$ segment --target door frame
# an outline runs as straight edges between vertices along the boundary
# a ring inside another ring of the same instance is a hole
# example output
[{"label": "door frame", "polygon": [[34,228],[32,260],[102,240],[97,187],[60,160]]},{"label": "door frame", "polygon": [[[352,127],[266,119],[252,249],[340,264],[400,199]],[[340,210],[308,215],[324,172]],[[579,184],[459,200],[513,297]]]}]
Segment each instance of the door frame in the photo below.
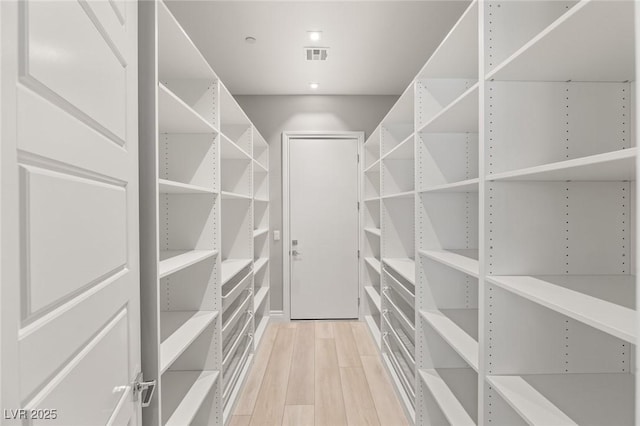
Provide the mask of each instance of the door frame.
[{"label": "door frame", "polygon": [[[291,320],[291,277],[290,240],[290,192],[289,179],[290,175],[289,160],[290,139],[355,139],[357,143],[358,160],[362,158],[362,151],[364,143],[364,131],[283,131],[282,136],[282,214],[283,218],[282,231],[283,286],[283,318],[286,322]],[[358,183],[357,200],[360,206],[362,205],[362,194],[361,161],[358,161]],[[360,231],[362,220],[362,209],[358,210],[358,249],[360,252],[362,245],[362,236]],[[358,258],[358,294],[359,302],[362,302],[361,273],[361,263]],[[358,318],[362,319],[362,303],[358,305]]]}]

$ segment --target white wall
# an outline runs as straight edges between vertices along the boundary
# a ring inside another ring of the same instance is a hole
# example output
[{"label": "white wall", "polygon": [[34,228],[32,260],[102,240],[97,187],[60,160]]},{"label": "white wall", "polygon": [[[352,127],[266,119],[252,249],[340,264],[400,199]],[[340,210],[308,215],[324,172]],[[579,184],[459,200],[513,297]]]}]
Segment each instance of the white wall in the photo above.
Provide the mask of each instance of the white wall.
[{"label": "white wall", "polygon": [[271,310],[282,310],[283,302],[282,279],[282,241],[273,241],[273,230],[282,230],[282,164],[281,139],[283,131],[364,131],[367,138],[398,98],[396,96],[236,96],[237,101],[270,145],[270,245],[271,261],[270,265],[271,295]]}]

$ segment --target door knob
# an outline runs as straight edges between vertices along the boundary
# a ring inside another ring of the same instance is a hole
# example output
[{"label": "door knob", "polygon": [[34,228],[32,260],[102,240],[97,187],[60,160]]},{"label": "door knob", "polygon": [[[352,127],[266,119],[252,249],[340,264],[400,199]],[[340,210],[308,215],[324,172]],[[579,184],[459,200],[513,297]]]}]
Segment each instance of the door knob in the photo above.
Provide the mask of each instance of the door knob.
[{"label": "door knob", "polygon": [[294,249],[293,251],[292,249],[292,255],[295,256],[301,255],[302,254],[298,251]]}]

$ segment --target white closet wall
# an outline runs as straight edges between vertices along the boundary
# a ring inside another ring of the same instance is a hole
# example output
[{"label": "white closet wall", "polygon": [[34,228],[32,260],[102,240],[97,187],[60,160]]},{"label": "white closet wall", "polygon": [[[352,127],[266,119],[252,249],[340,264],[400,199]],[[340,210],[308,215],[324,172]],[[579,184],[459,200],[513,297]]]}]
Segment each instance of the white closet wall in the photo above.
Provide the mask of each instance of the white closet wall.
[{"label": "white closet wall", "polygon": [[[365,145],[364,179],[365,185],[363,287],[370,296],[365,316],[374,336],[381,335],[383,357],[409,413],[419,425],[463,424],[532,425],[567,424],[634,424],[636,329],[636,167],[634,33],[634,4],[630,1],[486,1],[472,3]],[[380,224],[381,250],[371,235]]]},{"label": "white closet wall", "polygon": [[163,2],[153,1],[140,4],[140,43],[142,55],[140,62],[141,251],[143,362],[145,378],[158,380],[158,387],[148,407],[143,409],[143,423],[147,425],[226,424],[269,316],[268,247],[265,242],[268,231],[267,145]]}]

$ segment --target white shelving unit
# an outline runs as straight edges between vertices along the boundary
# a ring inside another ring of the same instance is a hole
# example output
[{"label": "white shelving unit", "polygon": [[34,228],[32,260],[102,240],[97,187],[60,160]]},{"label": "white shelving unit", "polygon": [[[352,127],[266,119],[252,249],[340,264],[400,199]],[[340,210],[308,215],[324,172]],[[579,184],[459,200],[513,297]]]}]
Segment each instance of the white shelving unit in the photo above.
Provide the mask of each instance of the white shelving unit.
[{"label": "white shelving unit", "polygon": [[[634,4],[629,1],[488,1],[473,1],[367,142],[364,151],[363,290],[370,302],[364,316],[375,338],[380,336],[381,350],[401,400],[417,425],[468,424],[490,425],[635,424],[637,331],[636,236],[637,114],[635,52],[639,49],[634,34]],[[381,273],[381,311],[376,311],[377,293],[370,277]],[[369,249],[379,229],[380,254]],[[380,321],[371,312],[382,312]]]},{"label": "white shelving unit", "polygon": [[241,386],[250,367],[257,342],[269,318],[268,244],[264,243],[268,234],[268,146],[163,2],[157,0],[140,4],[140,50],[144,53],[140,60],[140,118],[141,268],[143,364],[145,379],[157,379],[158,386],[149,406],[142,411],[144,425],[226,424]]},{"label": "white shelving unit", "polygon": [[361,263],[362,291],[361,297],[364,317],[377,345],[381,348],[381,222],[380,218],[381,210],[381,130],[379,126],[365,142],[363,150],[363,159],[360,163],[363,170],[362,198],[364,201],[361,206],[362,240]]},{"label": "white shelving unit", "polygon": [[415,381],[416,375],[415,346],[415,239],[413,223],[415,207],[415,133],[416,125],[413,107],[415,100],[415,88],[410,86],[382,121],[381,126],[383,130],[382,147],[381,192],[382,270],[382,284],[383,292],[382,305],[383,319],[382,323],[383,351],[386,366],[391,375],[395,375],[393,381],[405,404],[407,416],[411,419],[415,418]]},{"label": "white shelving unit", "polygon": [[[484,345],[485,358],[482,408],[485,422],[502,423],[513,421],[535,424],[634,424],[635,405],[632,397],[635,380],[632,355],[635,351],[637,318],[635,298],[636,152],[632,112],[635,108],[634,29],[632,2],[579,1],[560,6],[551,2],[486,10],[489,28],[496,37],[485,37],[484,149],[492,155],[485,159],[485,208],[482,226],[491,239],[484,242],[484,292],[486,313],[483,319],[484,339],[493,343]],[[519,322],[535,324],[516,333],[512,324]],[[506,20],[513,29],[526,20],[520,31],[510,29],[507,43]],[[516,220],[527,221],[527,226],[511,229]],[[546,114],[534,113],[543,104]],[[588,30],[598,25],[598,36]],[[497,52],[489,59],[487,51]]]},{"label": "white shelving unit", "polygon": [[254,251],[253,255],[254,267],[254,282],[253,289],[255,297],[254,301],[255,313],[255,343],[256,347],[260,342],[270,318],[270,295],[269,234],[269,178],[268,174],[269,168],[269,148],[264,138],[254,128],[252,149],[253,155],[253,225]]}]

